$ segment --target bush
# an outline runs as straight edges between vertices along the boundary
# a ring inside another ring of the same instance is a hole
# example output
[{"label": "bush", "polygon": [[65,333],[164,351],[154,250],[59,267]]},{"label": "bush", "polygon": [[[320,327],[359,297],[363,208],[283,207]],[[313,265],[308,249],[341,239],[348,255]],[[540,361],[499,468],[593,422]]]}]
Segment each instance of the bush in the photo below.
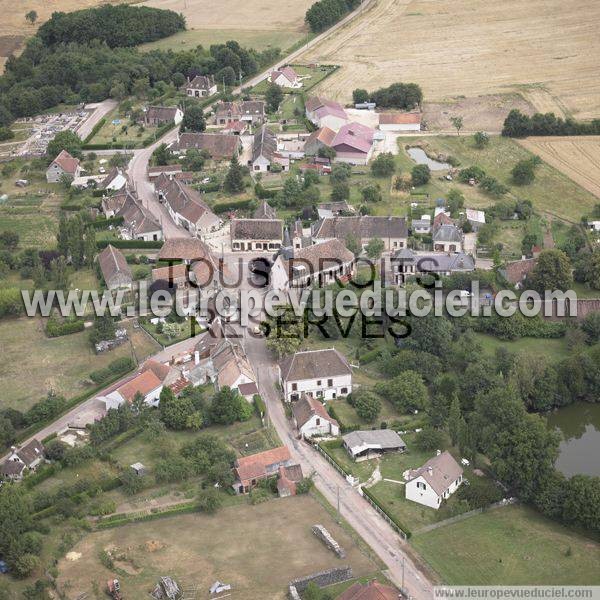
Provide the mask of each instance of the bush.
[{"label": "bush", "polygon": [[395,160],[393,154],[388,152],[380,154],[372,161],[371,166],[371,171],[374,176],[379,177],[388,177],[395,173]]},{"label": "bush", "polygon": [[115,379],[119,376],[122,375],[135,368],[135,364],[132,358],[128,357],[122,357],[111,362],[106,368],[97,370],[90,374],[90,379],[97,384],[102,384],[111,379]]},{"label": "bush", "polygon": [[80,332],[84,330],[84,319],[69,319],[62,321],[54,316],[50,316],[47,321],[45,330],[47,337],[58,337],[75,333]]},{"label": "bush", "polygon": [[411,181],[413,186],[417,186],[426,185],[430,181],[431,175],[430,168],[426,165],[416,165],[412,168],[411,175]]},{"label": "bush", "polygon": [[200,491],[197,501],[197,506],[199,511],[211,514],[215,513],[221,506],[223,502],[222,498],[218,491],[213,486]]}]

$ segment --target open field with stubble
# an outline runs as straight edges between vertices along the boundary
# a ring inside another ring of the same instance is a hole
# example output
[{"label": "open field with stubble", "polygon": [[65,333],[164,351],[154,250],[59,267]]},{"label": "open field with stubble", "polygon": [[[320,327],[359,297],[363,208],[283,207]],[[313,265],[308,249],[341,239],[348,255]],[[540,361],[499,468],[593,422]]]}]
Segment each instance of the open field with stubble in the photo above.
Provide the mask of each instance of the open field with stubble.
[{"label": "open field with stubble", "polygon": [[[116,554],[125,555],[125,560],[118,562],[122,570],[119,577],[125,598],[144,598],[153,587],[159,575],[171,575],[183,586],[199,585],[199,598],[208,597],[206,590],[217,580],[231,584],[233,597],[247,600],[282,599],[287,598],[287,583],[294,578],[342,565],[351,565],[356,577],[375,573],[379,567],[362,553],[342,527],[311,496],[298,496],[290,498],[273,500],[254,506],[248,504],[225,507],[214,515],[190,514],[159,519],[91,533],[72,549],[82,556],[76,561],[60,560],[58,587],[70,582],[66,597],[75,598],[81,593],[92,594],[95,581],[101,589],[114,573],[104,567],[99,557],[103,549],[116,547]],[[348,553],[342,562],[312,533],[311,526],[317,523],[323,524]]]},{"label": "open field with stubble", "polygon": [[217,3],[210,0],[148,0],[145,5],[163,9],[170,9],[185,16],[188,31],[142,46],[146,49],[155,48],[190,49],[199,44],[206,46],[231,40],[236,40],[243,46],[250,47],[260,50],[270,46],[279,47],[283,50],[291,46],[308,33],[303,19],[306,11],[314,0],[258,0],[251,2],[245,2],[238,0],[223,0]]},{"label": "open field with stubble", "polygon": [[592,194],[600,199],[600,136],[578,136],[566,137],[531,137],[518,141],[521,145],[534,154],[538,155],[544,161],[570,178]]},{"label": "open field with stubble", "polygon": [[475,97],[480,95],[519,91],[539,110],[569,113],[582,120],[600,115],[600,79],[597,75],[597,57],[600,51],[600,39],[597,34],[600,23],[600,4],[594,0],[572,0],[567,11],[559,0],[509,0],[493,3],[476,0],[376,0],[361,16],[303,55],[301,59],[339,64],[344,67],[328,80],[323,92],[342,101],[350,101],[352,90],[357,87],[372,89],[398,81],[415,82],[422,86],[426,101],[442,101],[457,97]]}]

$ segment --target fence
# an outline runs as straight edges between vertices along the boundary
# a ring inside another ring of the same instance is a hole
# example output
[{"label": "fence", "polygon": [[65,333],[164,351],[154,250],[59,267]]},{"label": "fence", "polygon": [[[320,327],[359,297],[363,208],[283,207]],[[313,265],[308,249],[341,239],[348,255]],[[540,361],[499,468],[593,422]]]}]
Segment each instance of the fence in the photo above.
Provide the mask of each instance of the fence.
[{"label": "fence", "polygon": [[351,477],[351,474],[345,471],[341,465],[322,448],[319,443],[315,445],[316,448],[337,471],[345,477]]},{"label": "fence", "polygon": [[371,505],[390,526],[405,540],[409,539],[412,534],[410,531],[404,531],[397,523],[377,502],[370,494],[367,490],[359,486],[358,490],[361,496],[367,500]]}]

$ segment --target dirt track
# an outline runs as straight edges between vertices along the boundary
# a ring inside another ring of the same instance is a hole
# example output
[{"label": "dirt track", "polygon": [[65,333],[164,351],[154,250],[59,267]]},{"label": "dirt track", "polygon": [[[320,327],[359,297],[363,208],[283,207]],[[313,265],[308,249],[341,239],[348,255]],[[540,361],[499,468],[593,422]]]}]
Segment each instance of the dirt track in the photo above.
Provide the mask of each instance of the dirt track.
[{"label": "dirt track", "polygon": [[579,136],[575,137],[533,137],[518,141],[520,144],[533,153],[580,185],[591,193],[600,198],[600,136]]},{"label": "dirt track", "polygon": [[428,100],[441,101],[460,96],[473,97],[486,94],[519,91],[539,109],[571,113],[579,118],[589,118],[600,114],[600,79],[597,75],[597,57],[600,53],[600,4],[594,0],[572,0],[567,8],[558,0],[506,0],[502,2],[481,2],[477,0],[378,0],[360,17],[302,56],[305,60],[337,63],[344,67],[326,81],[328,95],[346,101],[355,87],[373,88],[399,81],[415,81],[421,85]]}]

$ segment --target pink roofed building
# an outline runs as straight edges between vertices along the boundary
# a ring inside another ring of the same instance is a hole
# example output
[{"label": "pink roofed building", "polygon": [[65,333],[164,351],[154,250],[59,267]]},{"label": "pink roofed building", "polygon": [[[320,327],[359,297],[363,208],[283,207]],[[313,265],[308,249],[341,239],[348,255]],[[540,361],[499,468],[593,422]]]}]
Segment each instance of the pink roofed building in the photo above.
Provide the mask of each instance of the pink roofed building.
[{"label": "pink roofed building", "polygon": [[305,113],[307,118],[318,127],[327,127],[337,132],[344,124],[348,123],[348,116],[343,106],[336,102],[319,97],[309,97],[305,103]]},{"label": "pink roofed building", "polygon": [[295,89],[302,87],[302,84],[295,70],[289,66],[284,66],[285,67],[272,71],[269,78],[269,81],[278,85],[281,87]]},{"label": "pink roofed building", "polygon": [[335,162],[342,162],[360,165],[366,165],[370,159],[372,155],[374,147],[374,130],[359,123],[353,122],[342,126],[337,133],[330,145],[336,152]]}]

